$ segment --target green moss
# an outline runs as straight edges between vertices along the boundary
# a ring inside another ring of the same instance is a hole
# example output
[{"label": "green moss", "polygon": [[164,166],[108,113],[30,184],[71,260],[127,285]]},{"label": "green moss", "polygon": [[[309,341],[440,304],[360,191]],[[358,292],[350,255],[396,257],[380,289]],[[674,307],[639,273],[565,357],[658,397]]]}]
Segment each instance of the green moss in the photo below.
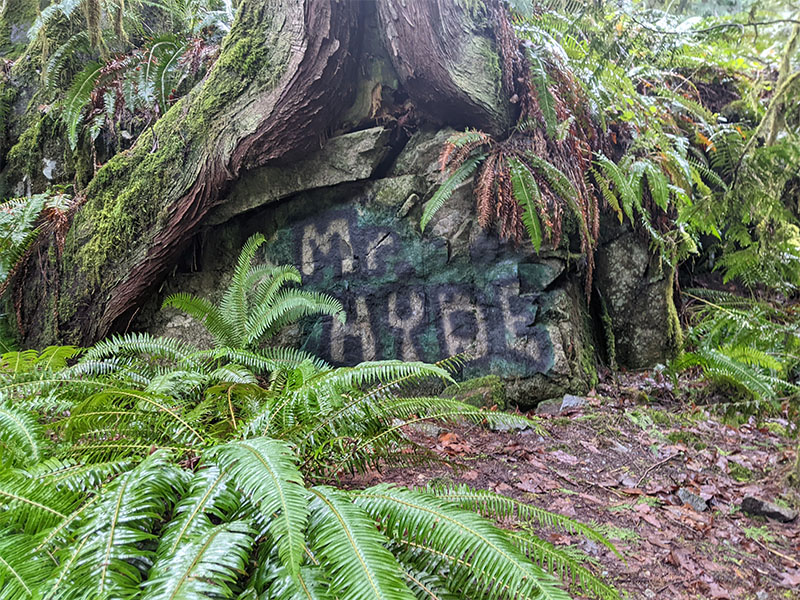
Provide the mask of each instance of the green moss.
[{"label": "green moss", "polygon": [[[227,113],[237,108],[230,104],[248,89],[255,95],[273,85],[283,73],[291,50],[288,37],[272,24],[273,17],[260,14],[254,2],[237,14],[237,23],[226,40],[220,57],[204,84],[176,103],[152,128],[140,137],[134,147],[113,157],[94,177],[86,188],[86,204],[78,214],[68,235],[65,256],[65,271],[73,275],[69,286],[73,292],[78,286],[89,288],[126,276],[128,270],[148,250],[148,245],[170,219],[175,203],[200,173],[211,145],[226,142],[230,137],[231,118]],[[255,130],[257,115],[252,113],[253,124],[241,117],[236,123],[236,136]],[[232,148],[227,147],[218,152],[224,162]]]},{"label": "green moss", "polygon": [[683,348],[683,333],[674,300],[674,288],[673,281],[676,274],[673,267],[666,278],[667,282],[666,299],[668,326],[668,349],[672,354],[672,356],[678,356],[681,352]]},{"label": "green moss", "polygon": [[6,60],[12,60],[21,54],[27,46],[27,40],[25,36],[27,30],[36,18],[39,3],[28,0],[7,0],[3,5],[3,9],[0,15],[0,53]]},{"label": "green moss", "polygon": [[609,312],[607,304],[602,294],[599,294],[600,302],[600,319],[602,330],[603,339],[605,343],[605,350],[609,368],[615,371],[618,367],[616,359],[616,342],[612,319]]},{"label": "green moss", "polygon": [[43,137],[44,116],[36,113],[29,125],[22,133],[19,137],[16,143],[9,151],[7,159],[11,172],[18,173],[20,177],[26,175],[31,177],[41,163],[42,157],[42,152],[41,148]]},{"label": "green moss", "polygon": [[419,189],[424,189],[417,175],[404,175],[400,176],[380,179],[373,185],[374,203],[378,205],[396,209],[400,207],[414,193]]},{"label": "green moss", "polygon": [[768,431],[774,434],[779,436],[786,437],[788,434],[786,427],[778,423],[774,422],[768,422],[764,424],[764,425]]},{"label": "green moss", "polygon": [[178,138],[166,138],[157,152],[151,153],[146,150],[153,139],[148,131],[133,150],[117,155],[98,172],[87,189],[87,196],[90,200],[79,214],[74,230],[83,233],[90,231],[90,236],[85,240],[70,235],[68,242],[73,242],[66,255],[75,257],[76,266],[95,283],[99,278],[101,269],[113,255],[129,250],[132,240],[147,233],[148,229],[156,222],[163,198],[168,196],[167,191],[174,175],[171,167],[176,168],[181,164],[183,146]]},{"label": "green moss", "polygon": [[[488,44],[479,46],[479,51],[484,59],[487,71],[491,72],[495,81],[499,83],[502,82],[502,70],[498,53],[494,47]],[[497,89],[502,89],[501,84]],[[480,4],[484,4],[481,1]]]},{"label": "green moss", "polygon": [[11,85],[3,75],[0,75],[0,148],[4,148],[7,133],[9,126],[9,118],[11,114],[13,103],[17,96],[17,89]]},{"label": "green moss", "polygon": [[506,402],[505,385],[501,379],[495,375],[489,375],[467,380],[459,384],[455,384],[448,387],[441,393],[443,397],[453,398],[471,405],[478,407],[489,407],[496,406],[501,409],[506,409]]},{"label": "green moss", "polygon": [[[228,48],[222,63],[222,68],[229,68],[244,77],[253,78],[265,66],[263,62],[266,57],[264,45],[257,42],[259,41],[249,37],[240,40],[234,45]],[[268,63],[265,67],[269,68]]]},{"label": "green moss", "polygon": [[708,447],[708,445],[700,440],[699,436],[693,433],[685,431],[675,431],[667,433],[667,439],[673,443],[681,443],[691,447],[699,451]]},{"label": "green moss", "polygon": [[751,470],[744,466],[732,461],[728,462],[728,469],[729,475],[739,482],[745,482],[753,480],[753,473]]}]

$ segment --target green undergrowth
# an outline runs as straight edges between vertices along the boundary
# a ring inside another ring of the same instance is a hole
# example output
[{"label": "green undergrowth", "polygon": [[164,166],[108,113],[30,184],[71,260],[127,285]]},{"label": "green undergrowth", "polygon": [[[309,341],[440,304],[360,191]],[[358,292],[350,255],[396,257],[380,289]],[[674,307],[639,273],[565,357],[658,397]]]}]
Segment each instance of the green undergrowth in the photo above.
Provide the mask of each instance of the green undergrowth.
[{"label": "green undergrowth", "polygon": [[264,237],[254,236],[245,244],[231,282],[218,304],[185,293],[169,297],[164,305],[182,309],[215,337],[213,348],[200,349],[178,339],[131,333],[106,339],[89,348],[64,346],[2,354],[0,363],[0,596],[16,600],[30,597],[199,600],[210,597],[293,599],[303,597],[356,600],[383,598],[411,600],[419,596],[495,600],[525,597],[567,600],[571,593],[611,600],[621,595],[600,577],[592,560],[537,537],[538,529],[554,529],[584,538],[619,556],[615,546],[596,528],[499,494],[443,482],[416,489],[381,484],[364,489],[343,489],[334,485],[342,476],[372,472],[380,468],[444,464],[439,456],[413,443],[403,432],[406,425],[429,422],[540,429],[537,421],[518,415],[483,409],[453,399],[412,394],[427,378],[450,384],[459,359],[433,364],[389,360],[335,368],[305,351],[265,344],[277,331],[310,313],[343,314],[341,304],[332,298],[297,288],[301,276],[294,267],[251,264]]},{"label": "green undergrowth", "polygon": [[489,408],[495,406],[502,410],[506,408],[505,384],[500,377],[493,375],[473,378],[447,387],[442,393],[442,397],[454,398],[471,405],[478,407],[485,407]]}]

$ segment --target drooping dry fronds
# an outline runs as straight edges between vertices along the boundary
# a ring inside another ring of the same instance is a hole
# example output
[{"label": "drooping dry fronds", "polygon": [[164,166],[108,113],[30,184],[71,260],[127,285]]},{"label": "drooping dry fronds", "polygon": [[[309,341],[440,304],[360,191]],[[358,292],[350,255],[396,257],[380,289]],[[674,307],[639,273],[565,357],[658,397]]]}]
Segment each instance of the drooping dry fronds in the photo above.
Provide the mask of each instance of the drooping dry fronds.
[{"label": "drooping dry fronds", "polygon": [[482,131],[469,129],[450,136],[443,147],[439,160],[439,167],[441,172],[449,171],[450,174],[454,173],[475,150],[484,145],[490,145],[492,142],[492,137]]},{"label": "drooping dry fronds", "polygon": [[483,228],[488,228],[492,221],[492,201],[494,197],[494,187],[498,158],[497,154],[492,154],[483,163],[475,188],[476,206],[479,223]]}]

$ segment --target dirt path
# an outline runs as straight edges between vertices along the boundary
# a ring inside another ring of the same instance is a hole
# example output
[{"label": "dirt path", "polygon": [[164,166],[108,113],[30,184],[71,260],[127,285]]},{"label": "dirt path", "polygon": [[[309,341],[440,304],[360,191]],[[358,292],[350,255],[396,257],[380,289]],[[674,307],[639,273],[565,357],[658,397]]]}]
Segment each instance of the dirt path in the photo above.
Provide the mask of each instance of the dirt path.
[{"label": "dirt path", "polygon": [[[602,397],[590,397],[585,407],[564,415],[542,418],[545,437],[532,431],[501,433],[470,426],[417,428],[409,434],[416,442],[458,463],[459,472],[443,467],[390,470],[359,477],[349,483],[360,486],[385,481],[409,486],[425,484],[437,478],[492,490],[598,526],[626,557],[624,561],[597,544],[557,531],[543,532],[543,537],[557,546],[575,545],[597,563],[594,568],[633,598],[800,599],[800,518],[788,524],[744,514],[739,507],[744,496],[754,494],[788,506],[799,499],[783,482],[794,461],[794,443],[784,435],[786,422],[776,418],[757,425],[755,419],[735,429],[704,411],[651,400],[639,390],[648,388],[643,375],[639,380],[626,382],[629,395],[616,386],[598,387]],[[683,488],[708,504],[701,512],[683,503],[678,494]]]}]

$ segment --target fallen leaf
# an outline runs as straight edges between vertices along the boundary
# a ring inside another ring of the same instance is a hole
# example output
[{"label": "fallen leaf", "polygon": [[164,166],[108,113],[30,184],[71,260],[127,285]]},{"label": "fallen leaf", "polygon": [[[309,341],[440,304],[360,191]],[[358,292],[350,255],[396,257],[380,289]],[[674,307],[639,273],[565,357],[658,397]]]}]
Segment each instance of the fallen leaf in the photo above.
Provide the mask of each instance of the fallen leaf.
[{"label": "fallen leaf", "polygon": [[469,481],[474,481],[478,479],[478,472],[474,470],[470,470],[461,474],[461,478],[464,480]]},{"label": "fallen leaf", "polygon": [[781,586],[793,589],[800,585],[800,569],[796,569],[791,572],[784,573],[780,583]]},{"label": "fallen leaf", "polygon": [[662,525],[660,521],[653,515],[649,514],[645,514],[641,515],[642,519],[657,529],[662,529]]},{"label": "fallen leaf", "polygon": [[453,432],[448,432],[444,433],[441,433],[438,437],[439,444],[446,453],[451,455],[464,454],[472,451],[471,446],[464,441],[459,435]]},{"label": "fallen leaf", "polygon": [[710,598],[716,600],[731,600],[731,597],[728,591],[716,583],[712,581],[709,585],[709,589],[708,593]]},{"label": "fallen leaf", "polygon": [[688,551],[673,547],[669,554],[667,561],[672,564],[681,568],[692,576],[696,576],[700,574],[700,570],[696,562],[693,560]]},{"label": "fallen leaf", "polygon": [[600,499],[595,496],[582,492],[577,495],[581,498],[591,503],[606,506],[606,501]]},{"label": "fallen leaf", "polygon": [[572,466],[577,465],[580,461],[580,459],[561,450],[555,450],[550,453],[552,457],[561,462]]},{"label": "fallen leaf", "polygon": [[568,535],[557,533],[547,534],[546,538],[550,543],[557,546],[562,545],[571,545],[573,539]]}]

